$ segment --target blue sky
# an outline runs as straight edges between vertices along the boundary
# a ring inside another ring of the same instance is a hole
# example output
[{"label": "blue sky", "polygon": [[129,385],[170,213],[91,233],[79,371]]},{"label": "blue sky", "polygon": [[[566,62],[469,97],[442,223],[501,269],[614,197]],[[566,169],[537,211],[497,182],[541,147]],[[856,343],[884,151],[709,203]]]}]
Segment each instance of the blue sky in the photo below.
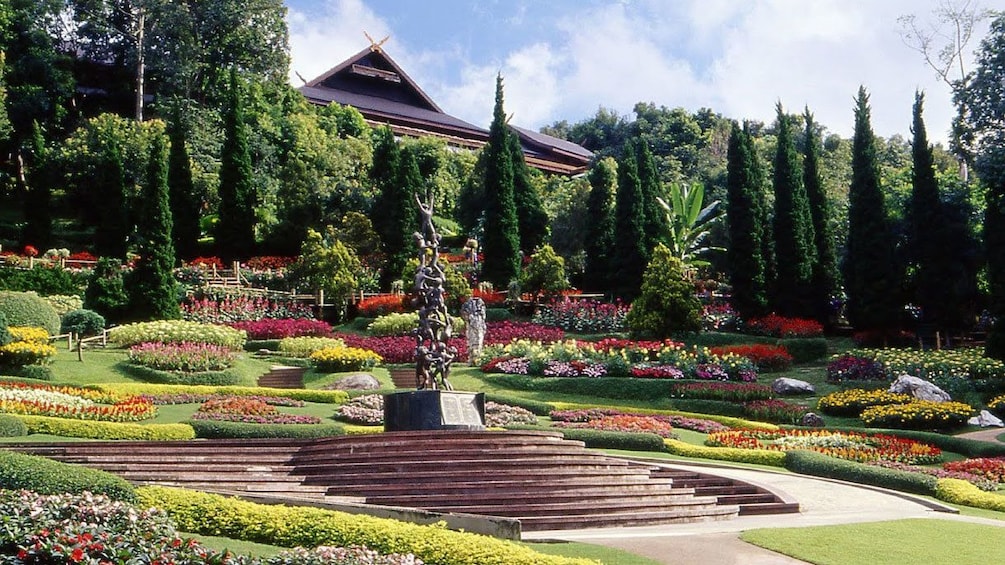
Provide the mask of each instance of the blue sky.
[{"label": "blue sky", "polygon": [[[935,22],[933,13],[943,0],[286,0],[291,44],[291,84],[301,84],[294,71],[309,80],[369,45],[364,30],[377,40],[390,36],[383,49],[448,113],[486,128],[491,120],[496,73],[502,73],[505,86],[505,108],[515,124],[535,129],[562,119],[574,123],[593,117],[600,106],[630,117],[637,101],[694,111],[705,106],[731,119],[773,120],[776,101],[793,113],[807,106],[827,129],[844,136],[851,136],[853,99],[860,84],[870,91],[874,131],[883,137],[899,134],[909,139],[914,89],[926,91],[925,117],[931,139],[944,142],[954,112],[947,86],[901,38],[897,16],[914,13],[922,26]],[[971,52],[987,32],[986,24],[975,31]],[[986,8],[1005,9],[1005,0],[984,1]]]}]

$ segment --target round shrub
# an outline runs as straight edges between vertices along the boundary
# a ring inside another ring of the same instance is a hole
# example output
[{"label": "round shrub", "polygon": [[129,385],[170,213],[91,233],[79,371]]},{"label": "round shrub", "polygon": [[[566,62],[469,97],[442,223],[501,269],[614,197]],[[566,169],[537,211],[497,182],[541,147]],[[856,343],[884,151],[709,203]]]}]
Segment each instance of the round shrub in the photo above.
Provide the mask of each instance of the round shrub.
[{"label": "round shrub", "polygon": [[382,360],[378,354],[368,350],[350,347],[336,347],[334,348],[326,348],[315,351],[310,354],[310,359],[318,372],[335,372],[356,371],[371,368]]},{"label": "round shrub", "polygon": [[105,320],[103,316],[94,311],[80,308],[66,313],[62,318],[61,333],[68,333],[70,332],[81,335],[94,335],[100,333],[105,327]]},{"label": "round shrub", "polygon": [[888,379],[882,364],[875,360],[847,354],[834,357],[827,366],[827,382],[874,380],[884,381]]},{"label": "round shrub", "polygon": [[51,335],[58,335],[60,328],[60,317],[52,306],[34,292],[16,292],[0,291],[0,313],[4,313],[8,326],[28,326],[44,328]]},{"label": "round shrub", "polygon": [[126,347],[147,342],[174,343],[200,343],[224,346],[236,350],[242,349],[246,339],[246,332],[225,326],[180,320],[160,320],[156,321],[133,323],[113,328],[108,335],[109,342],[119,346]]},{"label": "round shrub", "polygon": [[672,255],[669,249],[659,244],[653,251],[653,258],[645,271],[639,297],[632,303],[625,322],[633,336],[644,336],[662,339],[679,333],[698,332],[701,328],[701,306],[694,294],[693,284],[685,278],[680,260]]},{"label": "round shrub", "polygon": [[24,422],[15,416],[4,414],[0,414],[0,437],[16,437],[28,435],[28,429]]},{"label": "round shrub", "polygon": [[130,501],[135,499],[135,494],[131,485],[123,479],[107,472],[59,462],[47,458],[8,451],[0,451],[0,487],[13,490],[26,489],[42,494],[81,493],[86,491],[103,494],[113,499]]}]

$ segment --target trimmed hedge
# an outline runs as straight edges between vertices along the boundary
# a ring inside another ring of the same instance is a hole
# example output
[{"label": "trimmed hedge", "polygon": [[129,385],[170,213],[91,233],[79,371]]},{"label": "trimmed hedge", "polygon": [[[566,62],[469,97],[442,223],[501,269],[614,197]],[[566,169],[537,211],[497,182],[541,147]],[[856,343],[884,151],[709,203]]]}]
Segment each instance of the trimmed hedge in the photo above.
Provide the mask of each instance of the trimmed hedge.
[{"label": "trimmed hedge", "polygon": [[717,400],[691,399],[673,399],[668,403],[676,409],[695,413],[706,414],[713,414],[737,418],[743,417],[744,411],[742,404],[740,403]]},{"label": "trimmed hedge", "polygon": [[229,438],[276,438],[307,439],[337,436],[345,434],[345,430],[341,425],[333,423],[323,424],[257,424],[209,420],[191,420],[183,423],[193,427],[196,437],[208,439]]},{"label": "trimmed hedge", "polygon": [[184,440],[196,438],[193,427],[183,424],[142,424],[75,420],[42,416],[16,415],[16,417],[25,423],[30,434],[45,434],[68,437],[108,440]]},{"label": "trimmed hedge", "polygon": [[28,490],[43,494],[81,493],[86,491],[97,494],[103,494],[113,499],[133,502],[138,499],[132,486],[123,479],[110,473],[81,466],[62,463],[42,457],[0,450],[0,488],[15,490]]},{"label": "trimmed hedge", "polygon": [[51,305],[34,292],[14,292],[0,291],[0,312],[4,313],[8,326],[16,326],[39,327],[43,328],[51,335],[58,335],[61,323],[59,315]]},{"label": "trimmed hedge", "polygon": [[24,422],[15,416],[6,414],[0,414],[0,437],[16,437],[28,435],[28,429]]},{"label": "trimmed hedge", "polygon": [[778,339],[777,344],[783,346],[793,358],[793,363],[805,363],[815,361],[824,358],[828,355],[828,344],[826,338],[820,337],[818,338],[796,338]]},{"label": "trimmed hedge", "polygon": [[223,496],[187,490],[161,487],[139,487],[137,494],[143,506],[161,508],[169,514],[179,530],[189,532],[233,538],[287,547],[328,545],[339,546],[363,545],[384,554],[397,553],[411,553],[429,565],[598,565],[595,561],[546,555],[513,542],[471,533],[451,531],[439,526],[424,526],[364,515],[357,515],[317,508],[257,504]]},{"label": "trimmed hedge", "polygon": [[224,386],[239,384],[243,379],[241,375],[229,369],[220,371],[206,371],[189,373],[174,371],[166,371],[126,362],[121,362],[116,365],[120,371],[141,380],[154,383],[185,385]]},{"label": "trimmed hedge", "polygon": [[944,478],[938,480],[934,495],[940,500],[954,504],[997,511],[1005,513],[1005,497],[994,493],[985,492],[969,482],[961,479]]},{"label": "trimmed hedge", "polygon": [[264,339],[262,340],[250,340],[246,341],[244,347],[245,351],[254,352],[264,349],[274,352],[278,352],[280,339]]},{"label": "trimmed hedge", "polygon": [[929,475],[872,466],[835,458],[815,452],[803,450],[785,451],[785,466],[788,470],[803,474],[842,480],[924,495],[934,495],[938,478]]},{"label": "trimmed hedge", "polygon": [[643,433],[634,433],[587,429],[583,428],[564,428],[522,425],[514,425],[505,427],[510,430],[521,430],[554,431],[561,432],[567,440],[582,441],[588,448],[605,449],[612,449],[632,451],[641,451],[664,452],[663,438],[655,434]]},{"label": "trimmed hedge", "polygon": [[538,416],[548,416],[555,408],[553,404],[546,402],[529,399],[510,395],[491,392],[486,392],[485,397],[486,401],[490,401],[503,404],[520,407],[528,410]]},{"label": "trimmed hedge", "polygon": [[5,379],[12,377],[18,379],[26,379],[46,381],[51,381],[53,378],[51,367],[43,365],[27,365],[18,367],[2,367],[3,375],[1,376]]},{"label": "trimmed hedge", "polygon": [[[779,426],[771,423],[751,421],[739,418],[717,415],[671,410],[619,407],[618,410],[626,413],[641,414],[672,415],[690,418],[710,420],[717,422],[732,428],[773,431],[778,430]],[[609,406],[559,402],[552,403],[554,410],[582,410],[611,408]]]},{"label": "trimmed hedge", "polygon": [[513,389],[532,391],[543,391],[563,394],[584,395],[626,400],[650,400],[668,397],[671,390],[668,382],[651,379],[639,379],[624,377],[601,377],[597,378],[577,377],[532,377],[524,375],[494,374],[483,377],[487,382]]},{"label": "trimmed hedge", "polygon": [[775,451],[770,450],[711,447],[693,445],[679,440],[669,439],[664,439],[663,442],[667,450],[674,455],[689,457],[727,461],[747,463],[781,467],[785,467],[785,452]]},{"label": "trimmed hedge", "polygon": [[187,394],[221,394],[243,396],[266,396],[283,397],[310,402],[328,404],[342,404],[348,401],[349,395],[345,391],[333,390],[301,389],[287,389],[263,387],[183,385],[152,384],[142,383],[101,383],[92,387],[105,392],[132,395]]}]

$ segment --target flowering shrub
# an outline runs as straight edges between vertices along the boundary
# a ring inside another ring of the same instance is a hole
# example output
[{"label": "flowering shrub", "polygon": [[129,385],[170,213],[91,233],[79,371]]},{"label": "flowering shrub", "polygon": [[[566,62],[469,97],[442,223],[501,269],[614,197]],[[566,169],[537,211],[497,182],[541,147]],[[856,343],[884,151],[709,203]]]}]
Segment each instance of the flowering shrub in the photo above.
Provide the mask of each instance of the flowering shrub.
[{"label": "flowering shrub", "polygon": [[823,326],[816,321],[807,319],[791,318],[771,314],[767,316],[746,321],[745,326],[750,333],[782,338],[795,338],[818,337],[823,335]]},{"label": "flowering shrub", "polygon": [[665,438],[679,439],[672,426],[668,421],[649,416],[620,413],[588,420],[584,422],[556,422],[553,426],[561,428],[584,428],[609,431],[636,433],[652,433]]},{"label": "flowering shrub", "polygon": [[224,396],[210,399],[200,406],[196,413],[192,415],[192,420],[209,420],[264,424],[316,424],[321,423],[320,418],[312,416],[285,414],[260,399],[242,396]]},{"label": "flowering shrub", "polygon": [[[397,336],[408,335],[418,327],[419,316],[418,312],[409,312],[405,313],[390,313],[379,317],[372,322],[367,328],[367,332],[376,336]],[[450,320],[455,334],[459,334],[463,333],[465,328],[463,320],[458,317],[451,316]]]},{"label": "flowering shrub", "polygon": [[705,331],[732,331],[737,329],[739,322],[739,316],[728,302],[710,302],[703,304],[702,312],[702,329]]},{"label": "flowering shrub", "polygon": [[180,320],[161,320],[158,321],[134,323],[115,327],[109,331],[108,338],[111,343],[125,347],[147,342],[174,343],[193,343],[214,344],[237,350],[242,349],[246,338],[246,332],[225,326]]},{"label": "flowering shrub", "polygon": [[684,374],[679,368],[669,365],[639,365],[632,368],[630,372],[631,377],[637,378],[656,379],[684,379]]},{"label": "flowering shrub", "polygon": [[873,360],[859,357],[853,354],[845,354],[832,358],[827,367],[827,382],[874,380],[886,380],[886,374],[881,364]]},{"label": "flowering shrub", "polygon": [[848,389],[843,391],[834,392],[823,397],[818,401],[818,409],[827,414],[835,416],[849,416],[858,417],[864,409],[874,406],[896,404],[905,404],[913,401],[914,397],[907,394],[894,393],[883,390]]},{"label": "flowering shrub", "polygon": [[600,377],[606,375],[606,370],[604,366],[596,363],[590,363],[583,361],[557,361],[554,360],[546,362],[543,372],[544,376],[557,377]]},{"label": "flowering shrub", "polygon": [[743,403],[743,413],[746,418],[757,421],[781,424],[799,424],[808,409],[804,406],[790,403],[776,399],[756,400]]},{"label": "flowering shrub", "polygon": [[516,339],[521,339],[534,342],[549,343],[560,341],[564,338],[564,333],[561,329],[528,322],[501,321],[501,322],[488,322],[484,341],[485,345],[501,344],[505,345]]},{"label": "flowering shrub", "polygon": [[67,257],[68,260],[73,261],[81,261],[96,262],[99,258],[85,250],[83,251],[72,253]]},{"label": "flowering shrub", "polygon": [[688,383],[675,383],[671,385],[672,395],[679,398],[709,400],[715,400],[731,402],[747,402],[757,400],[769,400],[773,394],[771,387],[755,383],[698,382],[690,382]]},{"label": "flowering shrub", "polygon": [[248,259],[244,265],[250,269],[257,270],[279,270],[287,268],[296,261],[297,257],[273,256],[257,256]]},{"label": "flowering shrub", "polygon": [[720,355],[732,354],[748,358],[754,363],[759,371],[766,372],[772,372],[783,371],[789,368],[793,362],[793,358],[783,346],[766,344],[750,344],[746,345],[734,345],[714,347],[710,348],[713,354]]},{"label": "flowering shrub", "polygon": [[374,318],[391,313],[402,313],[406,311],[406,304],[407,296],[402,294],[383,294],[365,298],[356,304],[357,311],[359,316],[370,318]]},{"label": "flowering shrub", "polygon": [[[364,336],[353,334],[336,334],[338,339],[342,340],[347,346],[369,350],[375,352],[382,358],[384,363],[391,364],[411,363],[415,361],[415,338],[410,336],[388,336],[384,337]],[[467,341],[462,337],[453,337],[448,342],[448,346],[455,348],[458,353],[454,361],[462,361],[467,359]]]},{"label": "flowering shrub", "polygon": [[294,357],[308,357],[315,351],[326,348],[336,348],[346,346],[341,338],[300,336],[301,337],[290,337],[281,339],[278,345],[278,349],[283,355]]},{"label": "flowering shrub", "polygon": [[865,434],[854,432],[839,432],[823,430],[731,430],[710,434],[705,443],[709,446],[785,451],[802,449],[814,451],[837,458],[861,462],[880,460],[893,461],[910,464],[928,464],[938,462],[941,457],[941,449],[914,440],[879,434]]},{"label": "flowering shrub", "polygon": [[55,347],[46,343],[40,343],[36,341],[14,341],[0,347],[0,366],[17,367],[39,364],[46,364],[56,353]]},{"label": "flowering shrub", "polygon": [[356,371],[371,368],[382,361],[381,357],[372,351],[351,347],[330,347],[317,350],[311,353],[309,358],[316,369],[321,372],[333,372]]},{"label": "flowering shrub", "polygon": [[278,319],[313,318],[313,312],[309,305],[291,299],[242,294],[240,290],[217,293],[212,293],[200,290],[191,296],[186,297],[181,306],[183,319],[207,323],[225,323],[266,318]]},{"label": "flowering shrub", "polygon": [[624,320],[630,307],[619,302],[611,303],[605,303],[593,300],[571,299],[567,298],[539,306],[533,317],[533,322],[541,325],[560,328],[565,331],[584,334],[591,333],[621,332],[625,330]]},{"label": "flowering shrub", "polygon": [[[28,385],[20,383],[0,383],[0,412],[5,413],[63,418],[81,420],[117,422],[135,422],[153,418],[156,414],[156,407],[148,401],[139,397],[116,397],[93,391],[71,387],[55,387],[43,385]],[[99,405],[98,400],[105,402]]]},{"label": "flowering shrub", "polygon": [[198,257],[188,262],[188,265],[195,267],[208,268],[225,269],[225,266],[220,258],[214,256],[212,257]]},{"label": "flowering shrub", "polygon": [[384,423],[383,400],[383,396],[375,394],[356,397],[352,399],[347,403],[340,406],[335,415],[337,419],[353,424],[364,425],[381,425]]},{"label": "flowering shrub", "polygon": [[[933,476],[939,478],[953,478],[967,481],[984,491],[992,492],[997,491],[999,483],[978,474],[962,471],[954,471],[943,468],[933,468],[914,465],[910,465],[893,461],[871,461],[866,464],[902,471],[920,473]],[[947,465],[950,463],[944,463],[943,466]]]},{"label": "flowering shrub", "polygon": [[993,398],[987,405],[989,410],[998,416],[1001,417],[1005,416],[1005,395],[1001,395]]},{"label": "flowering shrub", "polygon": [[54,308],[59,316],[63,316],[71,311],[83,308],[83,300],[80,296],[74,295],[69,295],[56,294],[41,297]]},{"label": "flowering shrub", "polygon": [[168,343],[150,342],[135,345],[130,348],[128,355],[129,362],[159,370],[190,372],[217,371],[232,367],[237,355],[225,347],[215,345],[198,343]]},{"label": "flowering shrub", "polygon": [[319,320],[305,318],[283,319],[266,319],[230,322],[227,325],[236,329],[243,330],[247,333],[249,339],[257,340],[278,339],[303,336],[329,336],[333,328],[326,322]]},{"label": "flowering shrub", "polygon": [[488,401],[485,404],[485,423],[487,427],[503,427],[509,425],[530,425],[537,424],[537,417],[532,412],[520,407]]},{"label": "flowering shrub", "polygon": [[704,433],[729,430],[727,426],[711,420],[699,419],[676,415],[660,414],[643,414],[626,412],[615,409],[592,408],[590,409],[566,410],[555,410],[550,413],[550,418],[554,421],[568,423],[585,423],[595,420],[625,415],[634,416],[643,416],[664,422],[676,428],[687,429]]},{"label": "flowering shrub", "polygon": [[986,357],[981,349],[971,348],[950,350],[922,351],[894,348],[882,349],[854,349],[845,354],[858,359],[871,361],[880,365],[884,378],[889,379],[902,374],[907,374],[931,380],[980,379],[1005,378],[1005,363],[999,360]]},{"label": "flowering shrub", "polygon": [[964,403],[956,402],[938,402],[917,400],[912,403],[875,406],[866,409],[861,412],[860,417],[865,424],[870,426],[906,429],[949,429],[963,426],[975,411],[972,407]]},{"label": "flowering shrub", "polygon": [[947,462],[942,465],[944,470],[956,472],[962,472],[977,475],[985,478],[996,483],[1005,483],[1005,457],[998,457],[996,458],[976,458],[957,461]]}]

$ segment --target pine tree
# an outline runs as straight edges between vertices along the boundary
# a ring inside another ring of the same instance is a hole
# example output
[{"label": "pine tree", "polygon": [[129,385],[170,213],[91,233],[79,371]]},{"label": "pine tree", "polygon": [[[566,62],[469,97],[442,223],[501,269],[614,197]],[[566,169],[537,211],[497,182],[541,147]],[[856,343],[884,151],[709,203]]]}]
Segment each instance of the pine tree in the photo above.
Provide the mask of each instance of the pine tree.
[{"label": "pine tree", "polygon": [[195,191],[188,151],[186,145],[186,133],[180,106],[177,106],[168,131],[170,142],[168,177],[171,215],[173,220],[172,240],[178,259],[191,259],[199,255],[198,242],[201,233],[200,220],[201,203]]},{"label": "pine tree", "polygon": [[253,182],[251,158],[242,100],[236,70],[232,69],[230,75],[228,102],[224,117],[225,140],[221,155],[221,167],[219,177],[219,211],[215,234],[215,241],[220,257],[227,261],[252,255],[255,243],[255,213],[256,195]]},{"label": "pine tree", "polygon": [[126,201],[126,191],[124,166],[121,151],[116,143],[109,141],[104,144],[97,166],[94,182],[95,192],[101,195],[102,204],[98,209],[101,217],[95,229],[94,240],[94,251],[97,256],[125,260],[128,247],[128,238],[132,231],[129,221],[129,212]]},{"label": "pine tree", "polygon": [[537,190],[532,181],[530,169],[526,164],[517,134],[511,130],[507,130],[508,147],[513,165],[514,191],[514,200],[519,228],[520,249],[528,255],[540,247],[547,239],[549,219]]},{"label": "pine tree", "polygon": [[591,290],[610,291],[613,271],[613,258],[615,243],[615,217],[614,200],[617,187],[617,163],[610,157],[597,161],[589,173],[591,188],[587,202],[586,235],[585,242],[586,260],[584,281]]},{"label": "pine tree", "polygon": [[615,215],[615,240],[613,264],[613,284],[615,295],[629,301],[637,296],[648,260],[648,256],[646,247],[645,220],[640,178],[639,177],[636,151],[629,145],[625,149],[621,160],[618,164],[618,189],[616,194]]},{"label": "pine tree", "polygon": [[39,123],[35,121],[33,125],[31,136],[31,157],[26,176],[24,206],[24,215],[26,223],[22,236],[22,245],[31,245],[44,250],[49,248],[52,237],[51,190],[52,176],[45,143]]},{"label": "pine tree", "polygon": [[497,75],[496,93],[493,122],[490,127],[489,140],[485,148],[485,210],[482,275],[483,280],[490,282],[498,288],[506,288],[510,282],[518,278],[521,260],[518,222],[514,197],[514,186],[513,159],[507,139],[508,134],[503,104],[503,77]]},{"label": "pine tree", "polygon": [[400,276],[407,260],[417,252],[411,234],[417,230],[417,207],[414,194],[422,195],[422,180],[414,154],[403,153],[389,128],[383,127],[375,131],[374,160],[370,175],[378,193],[374,203],[372,216],[375,230],[379,236],[386,259],[380,282],[382,288],[390,288],[391,283]]},{"label": "pine tree", "polygon": [[890,330],[898,326],[902,309],[900,294],[901,281],[895,261],[894,242],[888,222],[884,196],[880,186],[874,134],[871,127],[868,95],[864,87],[860,87],[856,100],[852,163],[852,181],[849,192],[849,199],[847,248],[843,268],[843,273],[847,297],[847,317],[852,326],[859,330]]},{"label": "pine tree", "polygon": [[658,243],[664,241],[670,229],[666,213],[662,207],[658,204],[657,197],[667,199],[661,187],[659,175],[654,157],[647,142],[640,137],[636,142],[635,147],[637,154],[638,171],[643,202],[645,241],[647,255]]},{"label": "pine tree", "polygon": [[763,204],[763,176],[756,168],[757,153],[753,152],[749,136],[735,121],[732,126],[727,153],[727,219],[729,235],[727,254],[730,281],[732,288],[732,306],[743,319],[757,318],[768,313],[768,292],[763,240],[765,236],[762,210]]},{"label": "pine tree", "polygon": [[129,296],[130,317],[135,320],[175,319],[180,317],[177,286],[173,273],[175,258],[173,245],[171,240],[172,226],[167,175],[167,164],[168,150],[164,135],[156,135],[152,141],[146,182],[143,188],[137,236],[139,257],[126,285]]},{"label": "pine tree", "polygon": [[831,323],[831,300],[838,290],[836,257],[832,232],[829,221],[830,215],[830,208],[827,196],[822,183],[820,172],[820,134],[812,115],[807,107],[804,114],[806,124],[803,166],[803,179],[813,226],[814,244],[817,259],[813,267],[810,303],[810,311],[815,319],[826,326]]},{"label": "pine tree", "polygon": [[812,282],[813,266],[816,261],[816,254],[813,244],[813,229],[806,192],[803,185],[802,172],[791,131],[790,118],[784,114],[780,102],[776,108],[778,121],[777,144],[774,165],[773,187],[775,196],[774,207],[774,237],[777,266],[777,276],[774,295],[772,302],[775,311],[784,316],[811,317],[813,313],[807,304]]}]

